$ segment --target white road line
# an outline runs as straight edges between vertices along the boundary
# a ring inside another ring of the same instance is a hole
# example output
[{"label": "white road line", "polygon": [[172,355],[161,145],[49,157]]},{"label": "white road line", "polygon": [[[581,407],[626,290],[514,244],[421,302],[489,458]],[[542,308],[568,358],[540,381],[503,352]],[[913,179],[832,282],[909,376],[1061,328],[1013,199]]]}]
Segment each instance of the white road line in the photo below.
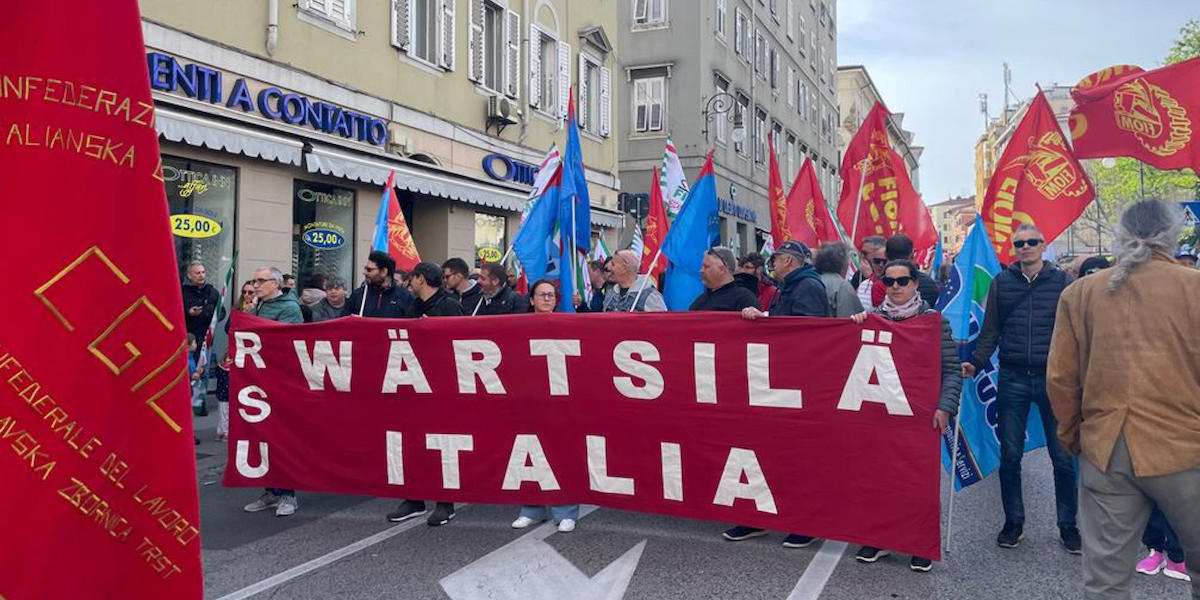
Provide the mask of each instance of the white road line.
[{"label": "white road line", "polygon": [[[338,549],[219,598],[216,600],[243,600],[294,579],[402,533],[424,523],[423,519],[418,517],[410,520]],[[456,512],[470,505],[467,504],[456,504]]]},{"label": "white road line", "polygon": [[827,582],[848,546],[845,542],[825,540],[816,556],[811,561],[787,598],[787,600],[818,600]]}]

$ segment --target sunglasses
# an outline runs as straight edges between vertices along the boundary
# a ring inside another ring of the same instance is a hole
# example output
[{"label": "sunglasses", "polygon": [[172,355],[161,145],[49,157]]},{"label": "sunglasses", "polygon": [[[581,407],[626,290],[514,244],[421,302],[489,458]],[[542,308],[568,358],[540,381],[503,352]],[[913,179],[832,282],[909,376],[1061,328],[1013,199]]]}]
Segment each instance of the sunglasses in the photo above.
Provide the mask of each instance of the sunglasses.
[{"label": "sunglasses", "polygon": [[889,288],[898,285],[901,287],[907,287],[913,280],[913,278],[908,276],[904,276],[896,278],[886,277],[880,278],[885,287]]},{"label": "sunglasses", "polygon": [[888,261],[888,259],[884,258],[874,258],[870,260],[872,261],[871,262],[876,265],[886,265]]},{"label": "sunglasses", "polygon": [[1043,240],[1035,239],[1031,239],[1029,240],[1018,240],[1013,242],[1014,247],[1018,249],[1028,246],[1032,248],[1037,246],[1041,244]]}]

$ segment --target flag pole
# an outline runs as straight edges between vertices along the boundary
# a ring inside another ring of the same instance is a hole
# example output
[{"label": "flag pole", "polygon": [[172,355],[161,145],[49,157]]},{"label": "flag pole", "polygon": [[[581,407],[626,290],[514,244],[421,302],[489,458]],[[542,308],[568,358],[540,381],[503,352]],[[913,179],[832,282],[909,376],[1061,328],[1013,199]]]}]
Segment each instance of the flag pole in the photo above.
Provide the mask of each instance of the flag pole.
[{"label": "flag pole", "polygon": [[860,180],[859,187],[857,192],[854,216],[850,241],[851,246],[854,247],[856,242],[863,192],[863,187],[865,183],[866,165],[869,163],[870,155],[859,162],[860,170]]},{"label": "flag pole", "polygon": [[633,312],[637,304],[637,300],[644,288],[661,254],[661,244],[650,262],[650,268],[646,274],[639,274],[639,278],[637,283],[641,285],[637,290],[634,297],[634,301],[629,310],[629,312]]},{"label": "flag pole", "polygon": [[[571,202],[571,274],[573,287],[578,281],[578,261],[577,238],[576,207],[576,198],[572,195]],[[576,290],[582,299],[582,290]],[[566,300],[571,301],[571,299]]]},{"label": "flag pole", "polygon": [[366,296],[368,291],[368,285],[365,279],[361,286],[362,292],[363,290],[362,298],[358,312],[358,316],[362,317],[364,312]]},{"label": "flag pole", "polygon": [[951,468],[950,496],[948,510],[946,533],[943,545],[943,551],[946,555],[951,553],[950,543],[952,534],[952,528],[955,499],[957,495],[955,488],[955,483],[957,480],[957,459],[959,447],[961,411],[961,406],[960,410],[956,413],[953,431],[954,436],[952,445]]}]

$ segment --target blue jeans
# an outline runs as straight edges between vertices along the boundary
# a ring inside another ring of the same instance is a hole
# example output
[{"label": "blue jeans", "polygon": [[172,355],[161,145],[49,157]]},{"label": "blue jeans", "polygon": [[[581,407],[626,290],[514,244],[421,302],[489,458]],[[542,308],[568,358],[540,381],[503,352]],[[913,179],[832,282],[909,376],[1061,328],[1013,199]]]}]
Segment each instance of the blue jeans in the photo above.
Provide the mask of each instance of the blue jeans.
[{"label": "blue jeans", "polygon": [[1021,462],[1024,454],[1025,436],[1031,404],[1037,403],[1047,444],[1047,449],[1053,465],[1055,488],[1057,523],[1059,527],[1075,527],[1078,504],[1077,491],[1077,472],[1075,459],[1060,446],[1057,435],[1057,422],[1047,397],[1045,373],[1033,374],[1001,367],[998,380],[998,434],[1000,441],[1000,461],[999,474],[1003,507],[1007,525],[1023,526],[1025,519],[1021,478]]},{"label": "blue jeans", "polygon": [[561,521],[567,519],[578,521],[580,509],[580,505],[562,505],[558,506],[522,506],[519,516],[537,520],[545,520],[550,516],[556,521]]},{"label": "blue jeans", "polygon": [[295,497],[296,493],[295,490],[288,489],[282,488],[265,488],[266,491],[280,497],[286,496],[290,496]]}]

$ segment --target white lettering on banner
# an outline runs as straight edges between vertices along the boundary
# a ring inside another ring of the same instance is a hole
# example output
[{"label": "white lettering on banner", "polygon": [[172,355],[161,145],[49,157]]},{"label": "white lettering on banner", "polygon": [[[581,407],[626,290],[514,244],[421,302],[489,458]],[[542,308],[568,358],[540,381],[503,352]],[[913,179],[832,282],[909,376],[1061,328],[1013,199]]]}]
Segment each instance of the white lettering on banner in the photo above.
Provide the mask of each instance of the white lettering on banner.
[{"label": "white lettering on banner", "polygon": [[501,352],[496,343],[490,340],[453,340],[453,345],[458,381],[459,393],[477,393],[476,379],[482,382],[487,393],[492,394],[506,394],[505,390],[495,370],[502,360]]},{"label": "white lettering on banner", "polygon": [[409,342],[401,340],[390,342],[388,361],[382,386],[381,393],[396,393],[399,386],[411,386],[416,393],[428,394],[432,391],[421,366]]},{"label": "white lettering on banner", "polygon": [[[261,387],[252,385],[243,388],[239,391],[237,396],[239,404],[244,405],[246,408],[239,408],[238,412],[242,419],[249,423],[256,423],[264,420],[271,414],[271,409],[266,393]],[[248,413],[246,407],[258,411],[254,414]]]},{"label": "white lettering on banner", "polygon": [[404,485],[404,479],[402,437],[402,432],[390,431],[385,432],[386,453],[387,463],[387,477],[389,485]]},{"label": "white lettering on banner", "polygon": [[719,505],[732,506],[735,499],[746,499],[753,500],[758,511],[777,515],[776,504],[763,472],[755,454],[752,450],[736,448],[731,448],[713,503]]},{"label": "white lettering on banner", "polygon": [[[621,341],[613,350],[613,359],[615,366],[630,377],[614,377],[613,381],[617,390],[627,398],[654,400],[662,394],[664,387],[662,374],[657,369],[643,361],[656,362],[660,360],[659,350],[651,343],[646,341]],[[634,385],[632,377],[640,378],[645,382],[643,386]],[[634,353],[640,357],[640,361],[633,358]]]},{"label": "white lettering on banner", "polygon": [[715,343],[694,343],[694,374],[696,393],[696,403],[717,403],[716,388],[715,363]]},{"label": "white lettering on banner", "polygon": [[235,462],[238,473],[246,478],[255,479],[265,476],[269,470],[268,443],[259,441],[258,446],[260,456],[260,464],[254,468],[249,465],[249,441],[245,440],[238,440],[236,443],[236,455]]},{"label": "white lettering on banner", "polygon": [[293,344],[302,371],[308,383],[309,391],[325,391],[326,373],[338,392],[351,392],[352,341],[340,341],[338,345],[338,357],[333,354],[331,341],[319,340],[314,342],[311,358],[308,352],[305,340],[294,340]]},{"label": "white lettering on banner", "polygon": [[464,434],[426,434],[426,448],[432,450],[440,450],[441,458],[443,489],[461,489],[459,451],[473,451],[473,436]]},{"label": "white lettering on banner", "polygon": [[[905,393],[889,346],[864,344],[860,349],[845,385],[837,409],[842,410],[860,411],[864,401],[880,403],[884,405],[889,415],[914,416]],[[863,335],[864,341],[874,341],[875,332],[864,330]],[[872,373],[876,376],[878,383],[871,384]],[[885,336],[880,335],[881,342]]]},{"label": "white lettering on banner", "polygon": [[550,396],[569,396],[569,380],[567,375],[566,356],[581,356],[581,347],[580,340],[574,339],[530,339],[529,344],[531,356],[545,356],[547,360],[547,367],[549,382]]},{"label": "white lettering on banner", "polygon": [[663,499],[678,501],[683,501],[681,447],[679,443],[663,442],[660,445],[663,485]]},{"label": "white lettering on banner", "polygon": [[606,438],[602,436],[586,435],[587,461],[590,489],[599,492],[634,496],[634,479],[625,477],[608,476],[607,461]]},{"label": "white lettering on banner", "polygon": [[770,384],[769,353],[769,348],[768,344],[749,343],[746,348],[747,356],[747,373],[750,405],[778,408],[789,408],[798,409],[802,408],[802,394],[800,389],[772,388]]},{"label": "white lettering on banner", "polygon": [[542,491],[560,490],[560,486],[548,462],[538,436],[531,434],[519,434],[515,438],[502,485],[503,490],[518,490],[523,482],[529,481],[536,482]]},{"label": "white lettering on banner", "polygon": [[[243,368],[246,356],[249,356],[257,367],[261,369],[266,367],[262,358],[259,354],[262,348],[261,340],[258,334],[252,332],[234,331],[235,345],[234,361],[237,368]],[[248,346],[245,342],[249,342]]]}]

